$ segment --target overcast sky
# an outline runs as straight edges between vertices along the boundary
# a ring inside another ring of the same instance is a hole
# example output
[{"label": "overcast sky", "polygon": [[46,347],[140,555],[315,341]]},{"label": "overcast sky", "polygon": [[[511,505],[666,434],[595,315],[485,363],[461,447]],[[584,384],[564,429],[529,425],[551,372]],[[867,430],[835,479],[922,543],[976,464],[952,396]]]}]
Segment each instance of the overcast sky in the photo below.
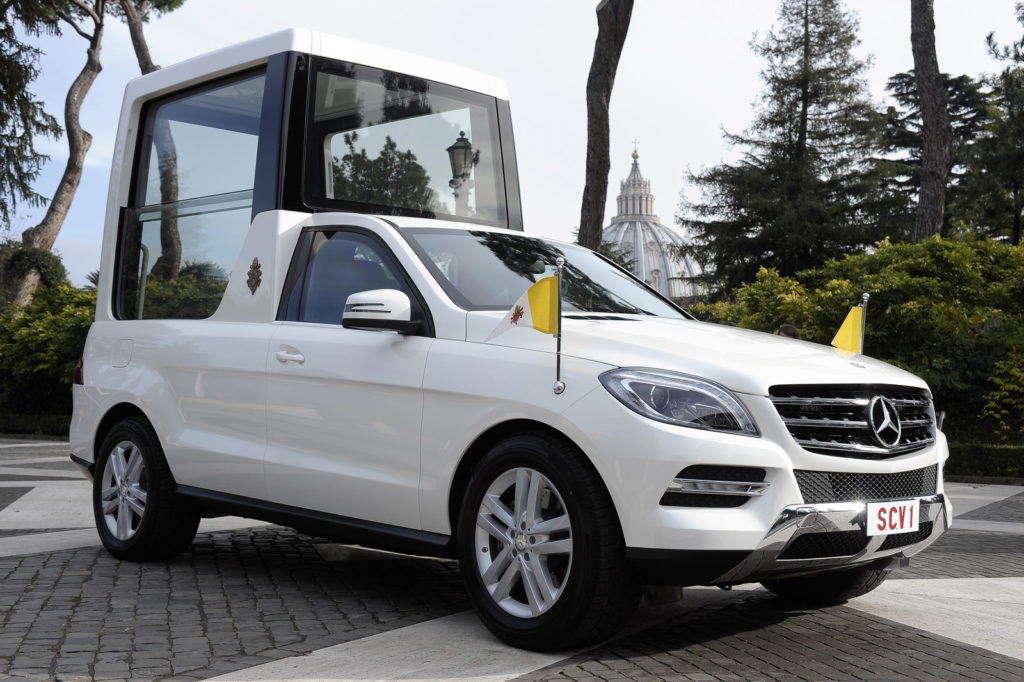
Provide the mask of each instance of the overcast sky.
[{"label": "overcast sky", "polygon": [[[596,35],[595,0],[375,0],[187,0],[181,9],[146,25],[146,32],[154,62],[165,65],[240,41],[289,27],[309,28],[406,51],[472,68],[503,78],[509,87],[527,232],[569,240],[578,223],[584,176],[586,136],[585,87]],[[671,226],[686,173],[736,157],[738,151],[724,147],[721,130],[740,132],[750,124],[763,64],[748,47],[755,33],[761,37],[777,18],[775,0],[636,0],[611,102],[611,169],[605,223],[614,215],[618,182],[628,174],[634,138],[639,141],[640,169],[652,183],[656,213]],[[139,73],[126,28],[110,18],[101,57],[104,69],[85,101],[81,122],[95,136],[82,183],[56,245],[77,286],[98,266],[111,153],[124,84]],[[985,37],[992,30],[1003,44],[1020,38],[1024,30],[1016,21],[1011,0],[935,0],[937,53],[940,69],[954,75],[992,73],[1001,67],[986,54]],[[874,56],[868,84],[879,107],[885,101],[884,84],[890,75],[913,68],[909,36],[909,0],[847,0],[861,21],[859,57]],[[37,40],[46,53],[35,91],[59,117],[67,88],[84,61],[85,41],[68,31],[63,38]],[[64,139],[39,145],[53,158],[37,184],[37,192],[51,196],[67,158]],[[18,210],[13,231],[33,225],[42,213]]]}]

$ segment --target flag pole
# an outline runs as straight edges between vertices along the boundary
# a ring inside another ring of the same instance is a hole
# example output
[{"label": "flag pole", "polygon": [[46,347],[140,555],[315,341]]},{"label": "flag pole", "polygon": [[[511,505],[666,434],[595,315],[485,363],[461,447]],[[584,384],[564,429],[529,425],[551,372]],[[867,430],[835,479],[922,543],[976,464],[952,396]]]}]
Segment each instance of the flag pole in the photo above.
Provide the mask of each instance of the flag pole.
[{"label": "flag pole", "polygon": [[557,269],[556,275],[557,279],[558,294],[557,299],[557,330],[555,335],[556,339],[556,379],[552,386],[554,394],[559,395],[563,393],[565,389],[565,384],[561,380],[561,353],[562,331],[562,276],[565,259],[559,256],[555,262]]},{"label": "flag pole", "polygon": [[865,291],[862,295],[862,301],[861,305],[862,309],[861,320],[862,323],[861,328],[861,336],[860,351],[862,355],[864,352],[864,346],[866,326],[866,314],[870,295]]}]

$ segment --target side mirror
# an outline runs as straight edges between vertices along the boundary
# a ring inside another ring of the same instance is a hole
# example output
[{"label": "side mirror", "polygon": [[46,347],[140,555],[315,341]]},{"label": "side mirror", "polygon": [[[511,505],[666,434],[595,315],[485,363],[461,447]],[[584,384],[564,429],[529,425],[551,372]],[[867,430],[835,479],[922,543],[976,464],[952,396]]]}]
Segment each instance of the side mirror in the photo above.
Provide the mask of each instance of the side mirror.
[{"label": "side mirror", "polygon": [[374,330],[390,330],[405,334],[411,334],[419,330],[422,322],[411,319],[411,306],[409,297],[401,291],[392,289],[376,289],[352,294],[347,298],[342,318],[342,327],[347,328]]}]

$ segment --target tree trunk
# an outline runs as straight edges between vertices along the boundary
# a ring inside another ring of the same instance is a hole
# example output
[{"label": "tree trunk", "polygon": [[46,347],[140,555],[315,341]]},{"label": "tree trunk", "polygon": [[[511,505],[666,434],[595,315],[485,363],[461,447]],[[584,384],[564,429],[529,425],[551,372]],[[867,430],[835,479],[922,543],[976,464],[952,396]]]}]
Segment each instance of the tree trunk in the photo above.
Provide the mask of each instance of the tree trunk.
[{"label": "tree trunk", "polygon": [[917,243],[942,231],[946,188],[950,162],[950,151],[952,136],[946,96],[938,66],[935,48],[933,0],[911,0],[911,41],[923,123],[923,150],[921,164],[920,191],[913,236],[913,241]]},{"label": "tree trunk", "polygon": [[[160,180],[161,204],[169,204],[178,201],[178,185],[176,148],[169,123],[163,119],[155,122],[153,139],[156,149]],[[166,209],[161,212],[160,233],[161,252],[151,269],[151,274],[168,279],[176,277],[181,267],[181,244],[176,210]],[[118,0],[123,10],[140,70],[142,74],[151,73],[162,68],[152,61],[143,29],[143,20],[146,16],[148,0]]]},{"label": "tree trunk", "polygon": [[[69,154],[66,166],[43,220],[36,226],[25,230],[22,234],[23,245],[51,250],[69,210],[81,178],[87,153],[91,145],[92,135],[82,128],[80,121],[81,106],[91,86],[102,69],[99,57],[102,42],[105,0],[95,0],[94,29],[92,34],[85,34],[75,25],[75,30],[89,40],[86,63],[70,87],[65,101],[64,124],[69,146]],[[19,288],[15,301],[23,306],[29,304],[38,285],[38,277],[26,277]]]},{"label": "tree trunk", "polygon": [[1013,197],[1013,216],[1010,240],[1011,246],[1017,246],[1021,245],[1022,233],[1022,210],[1024,210],[1024,196],[1022,196],[1022,188],[1019,186],[1014,186],[1012,193]]},{"label": "tree trunk", "polygon": [[586,166],[586,180],[584,189],[578,238],[578,243],[593,250],[599,250],[601,242],[610,164],[609,155],[609,104],[619,60],[627,33],[633,6],[633,0],[602,0],[597,7],[598,31],[592,63],[586,88],[588,136]]},{"label": "tree trunk", "polygon": [[153,63],[143,31],[143,19],[146,15],[148,0],[140,0],[136,6],[136,0],[118,0],[124,12],[126,23],[129,29],[130,36],[140,69],[142,74],[148,74],[161,68]]}]

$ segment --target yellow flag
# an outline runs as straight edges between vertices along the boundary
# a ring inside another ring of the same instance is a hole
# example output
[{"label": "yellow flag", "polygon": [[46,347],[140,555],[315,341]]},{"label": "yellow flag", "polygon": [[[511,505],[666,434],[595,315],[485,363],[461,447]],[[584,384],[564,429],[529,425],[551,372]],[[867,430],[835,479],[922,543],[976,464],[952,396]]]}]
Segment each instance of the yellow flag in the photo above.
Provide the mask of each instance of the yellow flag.
[{"label": "yellow flag", "polygon": [[861,343],[862,339],[863,317],[863,308],[860,306],[854,306],[850,311],[831,343],[834,347],[855,353],[862,353]]},{"label": "yellow flag", "polygon": [[498,325],[485,340],[485,342],[515,327],[530,327],[546,334],[556,334],[558,327],[558,303],[559,289],[557,276],[551,276],[540,280],[531,286],[516,302]]}]

